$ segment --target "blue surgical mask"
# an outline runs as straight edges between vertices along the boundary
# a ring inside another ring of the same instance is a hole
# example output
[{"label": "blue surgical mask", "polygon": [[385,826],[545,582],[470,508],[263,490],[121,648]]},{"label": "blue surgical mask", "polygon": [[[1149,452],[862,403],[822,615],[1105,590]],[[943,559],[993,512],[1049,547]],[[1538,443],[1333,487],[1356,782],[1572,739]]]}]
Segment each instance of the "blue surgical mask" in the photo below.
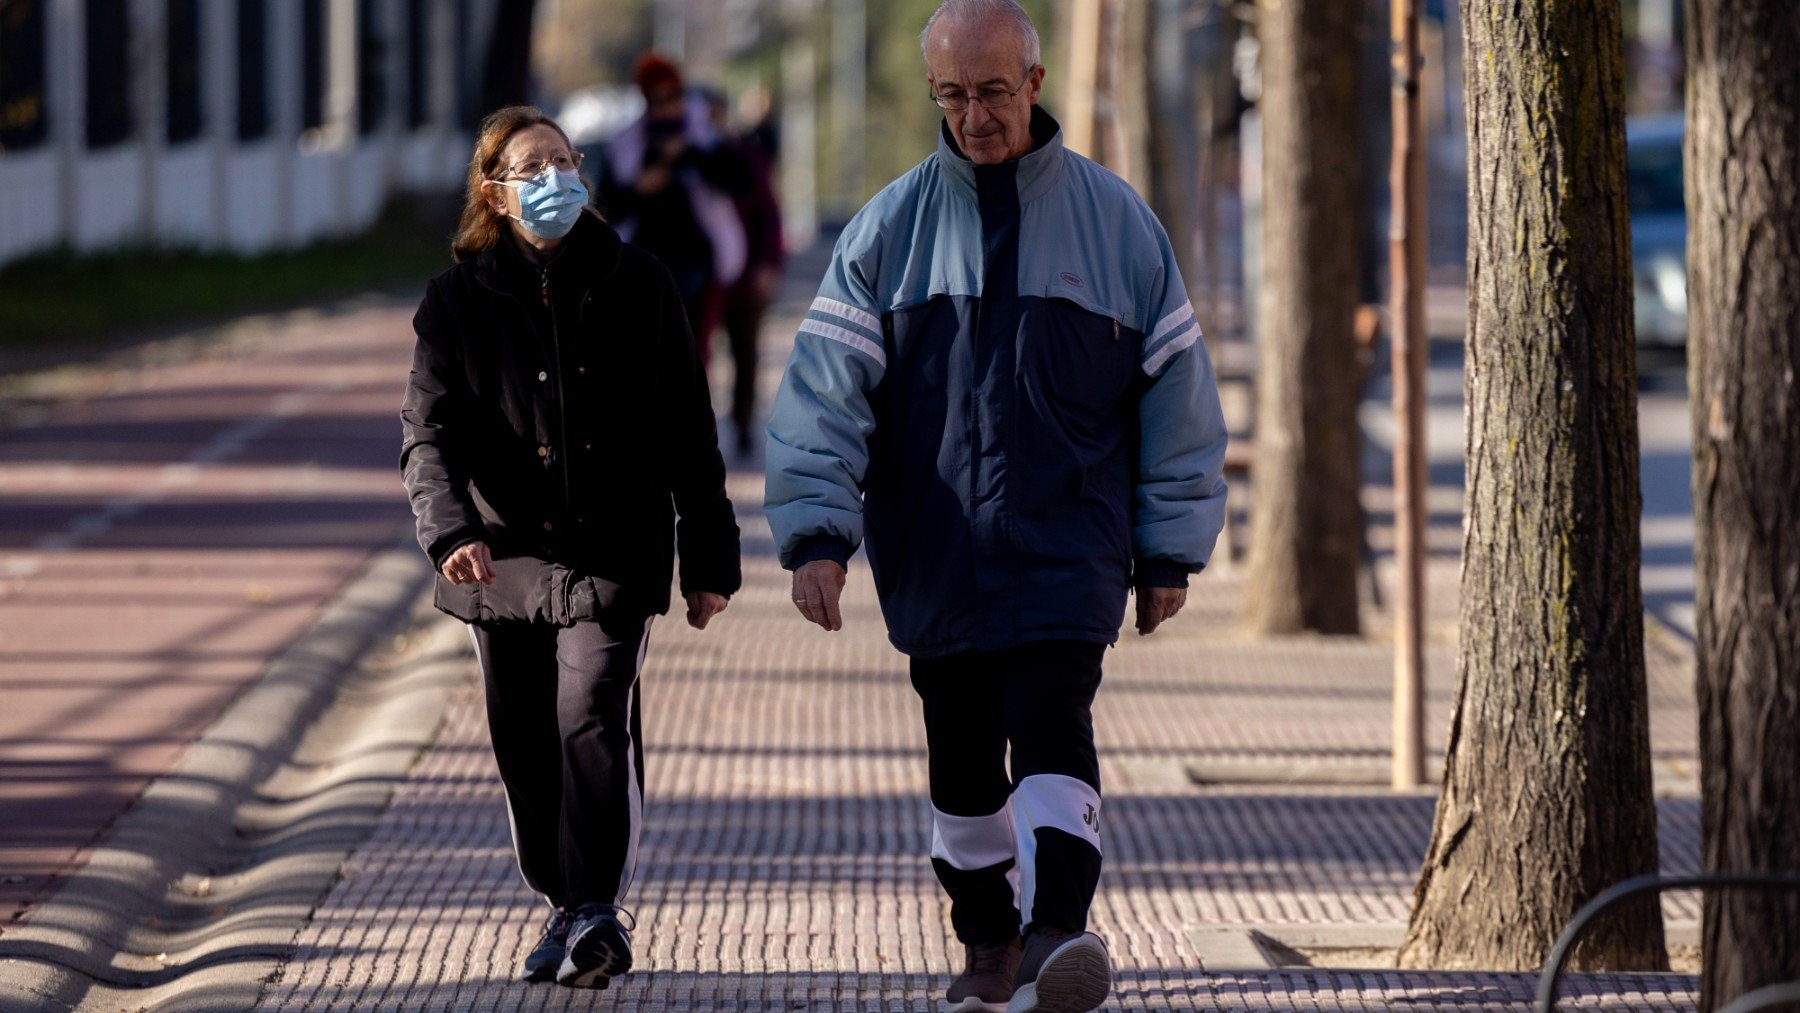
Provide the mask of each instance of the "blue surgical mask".
[{"label": "blue surgical mask", "polygon": [[544,239],[559,239],[570,231],[588,201],[588,193],[577,172],[551,169],[527,180],[502,182],[501,185],[512,187],[518,192],[520,214],[513,217],[534,234]]}]

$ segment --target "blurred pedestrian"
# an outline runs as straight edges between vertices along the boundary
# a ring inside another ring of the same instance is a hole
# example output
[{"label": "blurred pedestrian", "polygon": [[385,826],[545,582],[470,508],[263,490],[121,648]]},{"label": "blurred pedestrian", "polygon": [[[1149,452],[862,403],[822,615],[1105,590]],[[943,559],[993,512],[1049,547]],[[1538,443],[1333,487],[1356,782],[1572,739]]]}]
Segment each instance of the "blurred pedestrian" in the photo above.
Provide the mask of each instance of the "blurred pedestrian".
[{"label": "blurred pedestrian", "polygon": [[747,261],[741,275],[724,290],[722,318],[733,362],[734,378],[731,413],[739,457],[747,456],[753,449],[752,433],[755,425],[760,330],[768,307],[779,286],[786,259],[779,204],[774,193],[772,163],[762,144],[768,143],[757,134],[736,135],[730,130],[725,96],[713,89],[697,89],[708,106],[709,119],[723,145],[734,151],[749,169],[750,185],[735,201],[747,240]]},{"label": "blurred pedestrian", "polygon": [[721,143],[703,101],[689,93],[678,66],[654,52],[639,59],[633,78],[645,98],[646,112],[608,143],[599,204],[620,235],[659,258],[674,276],[704,363],[709,359],[710,336],[723,306],[723,291],[742,275],[746,261],[746,239],[734,199],[748,192],[752,181],[749,167],[737,151]]},{"label": "blurred pedestrian", "polygon": [[1147,635],[1183,607],[1189,575],[1205,566],[1223,519],[1225,488],[1220,475],[1226,439],[1213,375],[1168,237],[1153,214],[1122,179],[1065,148],[1058,123],[1037,105],[1045,73],[1031,20],[1013,0],[945,0],[922,33],[930,96],[945,112],[935,153],[872,200],[848,225],[797,339],[769,426],[766,505],[782,564],[793,572],[793,603],[807,620],[836,631],[847,560],[867,533],[870,564],[892,643],[911,657],[912,682],[922,699],[934,820],[931,855],[968,958],[944,1005],[953,1010],[1067,1011],[1095,1009],[1110,992],[1110,953],[1086,925],[1101,869],[1102,796],[1091,713],[1106,646],[1116,641],[1130,590],[1136,588],[1136,629]]},{"label": "blurred pedestrian", "polygon": [[642,822],[643,758],[637,685],[653,617],[669,609],[673,546],[678,546],[688,623],[703,630],[740,585],[738,531],[728,498],[706,382],[671,273],[590,210],[579,157],[558,125],[533,108],[515,106],[496,111],[482,123],[472,156],[454,266],[431,280],[413,322],[418,340],[404,406],[401,466],[423,548],[438,572],[438,606],[470,622],[486,693],[488,721],[523,878],[552,908],[543,937],[523,961],[522,978],[599,989],[630,968],[633,920],[622,906],[636,867]]}]

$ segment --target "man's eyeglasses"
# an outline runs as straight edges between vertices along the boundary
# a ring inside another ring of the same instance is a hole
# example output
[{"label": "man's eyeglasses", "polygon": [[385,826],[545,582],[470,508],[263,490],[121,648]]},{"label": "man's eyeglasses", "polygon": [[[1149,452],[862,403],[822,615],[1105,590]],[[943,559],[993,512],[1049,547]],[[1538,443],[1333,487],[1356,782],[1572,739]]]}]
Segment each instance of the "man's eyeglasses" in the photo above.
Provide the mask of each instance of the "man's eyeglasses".
[{"label": "man's eyeglasses", "polygon": [[[989,110],[1006,107],[1029,83],[1029,74],[1027,80],[1017,88],[1010,90],[995,86],[980,89],[972,96],[973,100]],[[971,100],[971,96],[965,92],[941,93],[933,90],[930,95],[931,100],[940,107],[948,111],[959,112],[966,110]]]},{"label": "man's eyeglasses", "polygon": [[562,172],[574,172],[582,164],[583,156],[580,152],[558,154],[548,159],[523,161],[496,174],[496,180],[529,180],[540,176],[553,168]]}]

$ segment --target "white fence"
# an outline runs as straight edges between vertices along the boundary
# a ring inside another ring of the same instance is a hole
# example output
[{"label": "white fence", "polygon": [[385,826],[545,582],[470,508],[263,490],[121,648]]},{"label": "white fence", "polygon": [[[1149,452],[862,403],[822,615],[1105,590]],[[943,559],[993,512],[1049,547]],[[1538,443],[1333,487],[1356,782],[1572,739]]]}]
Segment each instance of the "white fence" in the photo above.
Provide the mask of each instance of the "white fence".
[{"label": "white fence", "polygon": [[[129,244],[254,251],[290,247],[367,228],[389,197],[400,192],[453,192],[460,186],[470,143],[459,114],[478,79],[495,0],[11,0],[0,4],[0,62],[14,62],[11,73],[0,66],[0,135],[15,142],[0,149],[0,263],[55,246],[88,252]],[[97,110],[126,125],[98,139],[87,120]],[[126,66],[96,65],[90,58],[123,48]]]}]

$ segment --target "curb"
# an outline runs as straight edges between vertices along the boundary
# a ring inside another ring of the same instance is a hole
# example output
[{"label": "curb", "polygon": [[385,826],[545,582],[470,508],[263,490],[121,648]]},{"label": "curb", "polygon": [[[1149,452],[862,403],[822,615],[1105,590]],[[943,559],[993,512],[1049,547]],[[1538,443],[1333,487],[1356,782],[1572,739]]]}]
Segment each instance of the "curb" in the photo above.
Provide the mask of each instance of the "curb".
[{"label": "curb", "polygon": [[[193,871],[257,860],[258,840],[239,814],[268,796],[257,790],[293,758],[304,737],[337,698],[363,659],[409,626],[430,583],[430,569],[409,538],[381,551],[330,601],[312,627],[272,659],[265,671],[189,747],[176,768],[152,782],[81,867],[20,926],[0,938],[0,1009],[75,1009],[97,986],[137,990],[164,984],[209,962],[286,954],[264,915],[253,947],[236,946],[221,954],[205,943],[229,931],[230,899],[214,895],[207,877]],[[282,891],[287,905],[302,902],[293,927],[304,921],[312,903],[298,896],[290,875]],[[196,946],[202,961],[185,963],[170,956]]]},{"label": "curb", "polygon": [[[1186,930],[1206,974],[1232,976],[1255,976],[1286,973],[1354,973],[1360,970],[1377,970],[1398,974],[1429,974],[1438,972],[1367,966],[1356,962],[1343,963],[1333,958],[1343,956],[1333,951],[1372,950],[1398,950],[1408,927],[1402,923],[1332,924],[1294,924],[1228,925],[1197,927]],[[1694,923],[1672,922],[1664,928],[1668,946],[1698,947],[1701,927]],[[1317,964],[1308,961],[1302,951],[1317,951],[1326,962]]]}]

